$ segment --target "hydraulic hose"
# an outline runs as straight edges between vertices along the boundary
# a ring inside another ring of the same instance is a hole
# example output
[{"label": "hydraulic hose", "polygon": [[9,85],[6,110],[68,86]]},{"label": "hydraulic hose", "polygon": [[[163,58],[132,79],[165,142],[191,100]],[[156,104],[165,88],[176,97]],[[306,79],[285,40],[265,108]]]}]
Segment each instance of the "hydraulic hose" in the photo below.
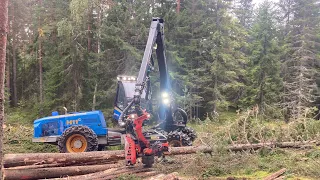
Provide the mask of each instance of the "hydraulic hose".
[{"label": "hydraulic hose", "polygon": [[129,108],[131,108],[132,105],[134,101],[134,98],[123,111],[120,116],[119,119],[118,123],[120,127],[124,127],[126,123],[123,121],[124,117],[124,115],[128,112]]}]

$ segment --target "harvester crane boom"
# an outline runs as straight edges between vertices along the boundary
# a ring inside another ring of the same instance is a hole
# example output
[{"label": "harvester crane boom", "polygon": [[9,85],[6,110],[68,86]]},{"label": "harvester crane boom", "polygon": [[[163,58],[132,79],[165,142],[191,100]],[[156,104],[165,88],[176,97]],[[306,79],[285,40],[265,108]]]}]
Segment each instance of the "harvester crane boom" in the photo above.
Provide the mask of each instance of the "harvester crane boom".
[{"label": "harvester crane boom", "polygon": [[[153,18],[151,24],[148,38],[144,54],[135,86],[135,92],[133,100],[129,103],[127,107],[124,109],[119,118],[119,124],[124,125],[125,123],[123,122],[124,116],[131,107],[135,105],[137,113],[141,115],[142,112],[139,109],[141,96],[143,92],[146,87],[149,80],[149,73],[153,66],[153,60],[152,56],[153,50],[156,44],[156,52],[160,75],[160,92],[168,92],[170,88],[169,77],[167,68],[165,52],[164,35],[164,30],[163,19],[157,18]],[[170,104],[166,105],[161,104],[160,107],[160,111],[159,116],[161,120],[169,121],[173,119],[172,117],[171,106]]]}]

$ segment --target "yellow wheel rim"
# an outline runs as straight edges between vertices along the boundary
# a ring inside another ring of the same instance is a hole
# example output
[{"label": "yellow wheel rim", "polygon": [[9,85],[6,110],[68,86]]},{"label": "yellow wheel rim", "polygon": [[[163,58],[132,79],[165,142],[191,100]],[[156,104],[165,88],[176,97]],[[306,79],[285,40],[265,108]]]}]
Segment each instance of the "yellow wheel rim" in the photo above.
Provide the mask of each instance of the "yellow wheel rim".
[{"label": "yellow wheel rim", "polygon": [[87,142],[85,137],[79,134],[74,134],[72,135],[71,135],[68,139],[66,143],[66,145],[68,152],[72,152],[70,153],[77,152],[85,152],[85,151],[87,148]]},{"label": "yellow wheel rim", "polygon": [[169,146],[174,147],[182,147],[182,142],[178,140],[172,140],[169,142]]}]

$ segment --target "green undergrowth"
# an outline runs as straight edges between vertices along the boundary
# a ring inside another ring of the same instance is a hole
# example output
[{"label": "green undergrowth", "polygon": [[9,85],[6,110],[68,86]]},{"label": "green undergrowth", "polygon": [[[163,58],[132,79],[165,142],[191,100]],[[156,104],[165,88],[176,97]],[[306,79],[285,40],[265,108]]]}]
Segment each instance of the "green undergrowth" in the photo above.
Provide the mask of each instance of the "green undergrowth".
[{"label": "green undergrowth", "polygon": [[283,168],[288,169],[285,173],[286,179],[298,180],[309,179],[311,180],[320,178],[320,173],[318,169],[320,164],[319,150],[315,149],[303,150],[277,149],[263,149],[253,152],[240,152],[236,153],[228,152],[215,152],[211,155],[198,154],[191,156],[185,158],[185,162],[178,162],[175,166],[180,168],[179,174],[188,177],[196,177],[203,179],[227,178],[228,177],[252,179],[263,179],[269,175]]},{"label": "green undergrowth", "polygon": [[49,152],[57,152],[57,149],[55,145],[46,144],[42,143],[32,143],[33,131],[33,126],[32,121],[33,123],[35,116],[30,113],[26,112],[22,110],[21,111],[17,110],[12,110],[6,114],[6,118],[4,132],[4,154],[11,153],[26,153]]},{"label": "green undergrowth", "polygon": [[[315,139],[319,141],[320,127],[320,121],[316,121],[308,119],[292,122],[288,124],[281,121],[267,121],[251,116],[229,112],[219,114],[219,119],[207,119],[204,121],[193,122],[189,125],[196,130],[198,137],[193,145],[206,145],[214,148],[212,155],[206,154],[200,154],[169,157],[177,161],[173,164],[165,165],[159,169],[163,173],[175,171],[179,172],[181,176],[188,177],[196,177],[202,179],[210,179],[231,177],[253,179],[261,179],[283,168],[287,168],[286,179],[294,180],[320,179],[320,148],[316,147],[305,149],[283,149],[277,148],[252,151],[238,152],[236,153],[228,151],[226,147],[235,143],[252,143],[272,141],[306,141]],[[33,130],[32,123],[34,118],[26,112],[15,111],[7,114],[6,124],[4,138],[4,153],[25,153],[48,152],[57,152],[57,148],[53,145],[38,143],[32,143]],[[133,176],[122,176],[117,179],[137,179]],[[116,150],[124,148],[118,146],[109,148],[106,150]]]},{"label": "green undergrowth", "polygon": [[288,123],[278,120],[266,120],[256,116],[247,112],[240,114],[227,112],[220,114],[219,118],[210,119],[200,122],[191,123],[190,126],[196,130],[198,137],[194,144],[197,145],[204,145],[213,147],[214,151],[211,156],[209,155],[197,154],[187,161],[187,166],[181,165],[181,173],[187,176],[195,176],[205,179],[224,178],[228,177],[254,179],[261,179],[283,168],[287,168],[286,179],[320,179],[320,174],[319,170],[320,164],[320,148],[316,146],[310,149],[293,149],[267,148],[254,151],[232,152],[228,151],[226,147],[236,144],[259,143],[267,142],[302,141],[320,140],[320,121],[309,119],[302,119]]}]

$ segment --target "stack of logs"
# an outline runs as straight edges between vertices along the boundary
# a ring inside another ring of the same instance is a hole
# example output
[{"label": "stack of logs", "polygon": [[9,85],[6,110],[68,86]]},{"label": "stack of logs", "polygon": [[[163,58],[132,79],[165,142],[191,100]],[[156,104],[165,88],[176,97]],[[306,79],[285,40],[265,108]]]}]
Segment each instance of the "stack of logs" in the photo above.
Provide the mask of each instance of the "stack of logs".
[{"label": "stack of logs", "polygon": [[[124,150],[118,150],[116,151],[106,151],[77,153],[48,153],[26,154],[6,154],[3,159],[2,173],[5,180],[30,179],[39,179],[60,178],[67,177],[68,180],[81,178],[81,180],[92,179],[112,179],[120,175],[127,174],[135,174],[135,176],[147,177],[160,173],[150,169],[144,168],[140,165],[137,165],[130,168],[119,162],[124,159]],[[305,147],[303,148],[311,147],[318,144],[317,142],[309,141],[307,142],[293,142],[271,143],[245,144],[237,144],[227,147],[228,150],[232,151],[255,150],[264,147],[273,148],[271,147],[288,148],[298,148]],[[173,155],[190,154],[199,152],[206,153],[212,153],[212,148],[205,146],[196,147],[192,146],[190,147],[179,147],[171,148],[167,154],[168,155]]]},{"label": "stack of logs", "polygon": [[[144,168],[138,165],[130,168],[125,166],[117,161],[124,159],[124,150],[118,150],[116,151],[101,151],[95,152],[73,153],[48,153],[26,154],[5,154],[3,161],[3,176],[5,180],[30,179],[59,178],[69,176],[74,176],[74,178],[68,177],[68,179],[79,179],[81,176],[81,180],[88,179],[111,179],[122,174],[135,174],[135,176],[141,176],[145,177],[146,173],[150,176],[157,173],[151,169]],[[170,148],[168,155],[189,154],[199,152],[210,153],[212,148],[204,147],[181,147],[179,148]]]}]

